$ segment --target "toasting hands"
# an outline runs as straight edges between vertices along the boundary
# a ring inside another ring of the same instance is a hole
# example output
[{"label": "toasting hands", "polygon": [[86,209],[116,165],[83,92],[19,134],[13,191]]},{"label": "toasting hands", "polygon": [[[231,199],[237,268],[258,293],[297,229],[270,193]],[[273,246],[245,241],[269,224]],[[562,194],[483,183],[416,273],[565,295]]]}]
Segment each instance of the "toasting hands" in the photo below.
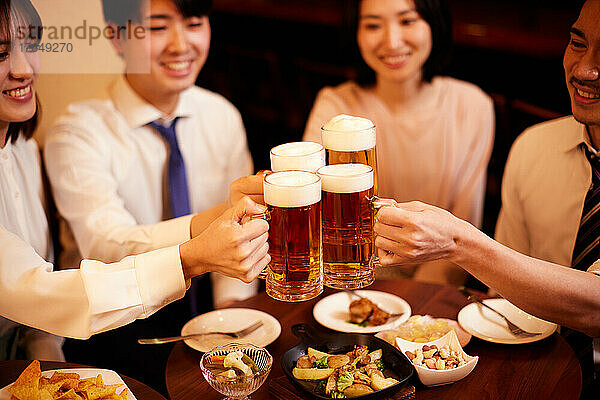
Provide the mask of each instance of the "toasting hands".
[{"label": "toasting hands", "polygon": [[379,209],[376,215],[376,222],[374,226],[374,232],[376,236],[375,242],[381,264],[385,266],[416,264],[439,259],[449,258],[456,247],[456,233],[463,225],[468,223],[455,217],[449,211],[420,202],[415,202],[389,204]]},{"label": "toasting hands", "polygon": [[230,189],[229,204],[230,206],[237,203],[242,198],[246,196],[250,197],[255,203],[264,204],[263,189],[263,177],[271,171],[260,171],[256,174],[239,178],[230,185]]},{"label": "toasting hands", "polygon": [[201,233],[192,239],[180,245],[180,252],[185,278],[188,279],[206,272],[216,272],[239,279],[248,283],[255,279],[262,270],[271,261],[268,252],[268,223],[262,219],[252,219],[242,224],[243,217],[247,215],[261,214],[265,211],[265,207],[252,201],[249,197],[244,197],[207,226]]}]

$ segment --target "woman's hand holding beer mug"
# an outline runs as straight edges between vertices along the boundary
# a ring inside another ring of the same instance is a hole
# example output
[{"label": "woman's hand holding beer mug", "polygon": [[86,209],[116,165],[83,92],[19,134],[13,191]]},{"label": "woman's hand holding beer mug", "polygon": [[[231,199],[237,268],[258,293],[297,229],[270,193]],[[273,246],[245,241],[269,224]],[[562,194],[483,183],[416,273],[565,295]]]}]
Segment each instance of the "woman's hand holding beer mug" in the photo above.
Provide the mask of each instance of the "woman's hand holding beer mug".
[{"label": "woman's hand holding beer mug", "polygon": [[186,280],[198,275],[208,272],[217,272],[227,276],[237,278],[248,283],[254,280],[267,265],[271,259],[268,253],[268,236],[269,224],[263,219],[250,219],[246,216],[265,213],[266,207],[256,203],[248,197],[244,197],[212,222],[202,232],[192,239],[180,245],[181,260]]}]

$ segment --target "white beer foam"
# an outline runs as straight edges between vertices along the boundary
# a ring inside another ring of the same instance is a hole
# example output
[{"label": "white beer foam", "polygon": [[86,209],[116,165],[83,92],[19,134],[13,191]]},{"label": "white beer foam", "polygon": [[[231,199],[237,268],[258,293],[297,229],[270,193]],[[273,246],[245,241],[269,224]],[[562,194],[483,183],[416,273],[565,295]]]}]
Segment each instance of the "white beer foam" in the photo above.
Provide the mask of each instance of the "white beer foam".
[{"label": "white beer foam", "polygon": [[281,172],[276,172],[266,176],[263,182],[264,195],[265,203],[277,207],[284,207],[288,208],[297,207],[302,207],[314,204],[321,200],[321,181],[318,175],[310,172],[302,171],[283,171]]},{"label": "white beer foam", "polygon": [[376,131],[373,122],[369,119],[341,114],[334,117],[322,126],[322,141],[325,148],[337,151],[360,151],[373,148],[376,144]]},{"label": "white beer foam", "polygon": [[271,170],[275,172],[290,170],[300,170],[304,171],[315,172],[321,167],[325,165],[325,150],[321,144],[313,142],[290,142],[272,148],[270,154],[271,166]]},{"label": "white beer foam", "polygon": [[322,190],[331,193],[354,193],[364,191],[373,187],[373,169],[369,166],[365,164],[336,164],[323,167],[318,170],[318,174],[321,178],[322,186]]}]

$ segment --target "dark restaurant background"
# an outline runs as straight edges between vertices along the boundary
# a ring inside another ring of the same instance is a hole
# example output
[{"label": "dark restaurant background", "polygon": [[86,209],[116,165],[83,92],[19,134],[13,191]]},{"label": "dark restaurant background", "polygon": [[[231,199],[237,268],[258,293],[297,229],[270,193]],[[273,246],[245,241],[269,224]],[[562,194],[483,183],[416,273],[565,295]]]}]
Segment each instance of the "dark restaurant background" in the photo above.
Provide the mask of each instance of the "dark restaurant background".
[{"label": "dark restaurant background", "polygon": [[[344,40],[342,18],[343,0],[214,0],[211,18],[212,40],[209,58],[197,81],[199,85],[221,93],[238,107],[244,120],[256,169],[269,169],[269,148],[281,143],[301,140],[305,123],[318,90],[327,85],[336,85],[356,76],[357,51]],[[447,74],[476,84],[494,98],[496,113],[496,139],[489,167],[483,231],[492,235],[500,205],[500,187],[503,169],[510,146],[518,134],[526,127],[541,121],[570,113],[570,104],[564,81],[562,54],[569,37],[569,28],[578,16],[580,1],[540,0],[449,0],[453,21],[454,50]]]}]

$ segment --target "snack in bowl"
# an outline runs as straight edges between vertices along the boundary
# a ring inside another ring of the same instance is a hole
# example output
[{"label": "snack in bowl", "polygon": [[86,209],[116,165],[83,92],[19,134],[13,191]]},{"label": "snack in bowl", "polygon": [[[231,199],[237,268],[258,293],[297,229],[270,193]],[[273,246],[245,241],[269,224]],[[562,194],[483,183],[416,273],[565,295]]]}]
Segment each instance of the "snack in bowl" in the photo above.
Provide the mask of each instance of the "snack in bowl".
[{"label": "snack in bowl", "polygon": [[128,390],[125,386],[118,394],[118,389],[124,386],[123,384],[105,385],[101,374],[90,378],[81,378],[78,373],[55,372],[49,377],[42,376],[39,360],[34,360],[20,375],[14,383],[6,389],[11,393],[11,400],[53,400],[57,399],[66,400],[88,400],[92,399],[99,400],[127,400]]},{"label": "snack in bowl", "polygon": [[231,344],[217,347],[205,353],[200,360],[200,368],[205,379],[213,389],[231,398],[241,399],[256,391],[265,381],[272,367],[273,358],[266,349],[249,344]]},{"label": "snack in bowl", "polygon": [[464,352],[458,340],[458,338],[454,330],[450,330],[446,335],[427,344],[412,342],[397,338],[397,345],[401,349],[403,354],[411,361],[422,383],[427,386],[434,386],[452,383],[462,379],[472,372],[478,361],[478,357],[471,356]]},{"label": "snack in bowl", "polygon": [[353,351],[343,354],[328,354],[309,347],[307,354],[299,357],[292,372],[295,379],[314,381],[316,385],[313,392],[333,398],[355,397],[376,392],[399,383],[395,378],[384,376],[385,366],[383,362],[381,348],[370,352],[368,346],[354,346]]},{"label": "snack in bowl", "polygon": [[458,337],[460,343],[463,347],[471,340],[471,335],[463,330],[456,321],[444,318],[434,318],[428,315],[412,315],[409,319],[394,330],[389,330],[378,332],[375,336],[391,344],[396,345],[396,338],[411,342],[420,343],[427,343],[440,338],[447,334],[450,330],[454,330]]}]

